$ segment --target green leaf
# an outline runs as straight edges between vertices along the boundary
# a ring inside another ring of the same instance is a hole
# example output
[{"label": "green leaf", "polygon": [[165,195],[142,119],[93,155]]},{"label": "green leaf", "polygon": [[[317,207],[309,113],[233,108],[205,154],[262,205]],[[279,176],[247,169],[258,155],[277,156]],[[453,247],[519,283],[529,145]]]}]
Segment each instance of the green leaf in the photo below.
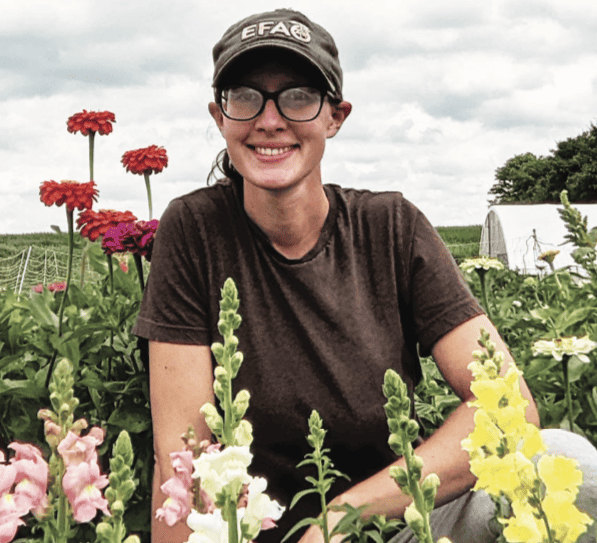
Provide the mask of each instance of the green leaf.
[{"label": "green leaf", "polygon": [[311,488],[302,491],[295,494],[290,504],[289,509],[292,509],[297,502],[303,497],[309,494],[318,493],[318,490],[315,488]]},{"label": "green leaf", "polygon": [[280,542],[281,543],[285,541],[297,531],[302,528],[306,526],[313,525],[320,526],[321,520],[316,518],[309,517],[303,519],[293,526]]},{"label": "green leaf", "polygon": [[151,425],[151,422],[148,409],[128,405],[114,411],[107,421],[110,424],[126,430],[130,433],[140,433],[149,429]]}]

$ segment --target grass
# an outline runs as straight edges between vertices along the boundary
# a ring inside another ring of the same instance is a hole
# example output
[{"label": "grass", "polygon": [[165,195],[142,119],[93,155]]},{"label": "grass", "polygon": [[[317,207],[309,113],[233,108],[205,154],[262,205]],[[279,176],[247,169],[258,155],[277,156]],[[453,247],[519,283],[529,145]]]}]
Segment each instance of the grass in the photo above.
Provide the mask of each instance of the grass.
[{"label": "grass", "polygon": [[467,226],[457,226],[437,227],[437,231],[450,250],[457,262],[467,258],[474,257],[479,255],[479,244],[481,236],[482,225],[471,225]]}]

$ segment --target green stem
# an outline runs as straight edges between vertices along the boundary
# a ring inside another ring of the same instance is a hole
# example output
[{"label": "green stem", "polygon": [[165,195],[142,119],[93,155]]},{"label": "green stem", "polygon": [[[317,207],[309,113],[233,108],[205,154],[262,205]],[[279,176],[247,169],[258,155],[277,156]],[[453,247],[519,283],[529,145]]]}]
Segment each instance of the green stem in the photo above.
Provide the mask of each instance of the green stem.
[{"label": "green stem", "polygon": [[537,500],[538,504],[537,509],[538,507],[540,517],[543,521],[545,525],[547,534],[548,536],[548,543],[557,543],[554,538],[553,534],[550,528],[549,522],[546,514],[541,505],[541,500],[539,499]]},{"label": "green stem", "polygon": [[414,462],[412,446],[404,434],[402,438],[404,446],[404,457],[407,468],[408,476],[411,490],[416,509],[421,513],[424,522],[423,537],[420,541],[420,543],[433,543],[430,524],[429,523],[429,513],[426,509],[424,499],[420,487],[419,481],[411,481],[412,476],[411,467]]},{"label": "green stem", "polygon": [[144,278],[143,265],[142,258],[140,255],[135,253],[133,256],[137,272],[139,278],[141,291],[143,292],[145,287]]},{"label": "green stem", "polygon": [[144,174],[145,181],[147,193],[149,210],[149,220],[152,220],[152,198],[151,193],[150,180],[149,175],[150,175],[149,171],[145,171]]},{"label": "green stem", "polygon": [[110,293],[113,297],[114,293],[114,289],[113,268],[113,264],[112,255],[110,254],[106,254],[108,269],[110,288]]},{"label": "green stem", "polygon": [[68,237],[68,254],[67,271],[66,286],[62,296],[59,310],[58,323],[58,336],[61,337],[62,333],[63,316],[65,303],[67,296],[71,278],[74,243],[74,227],[73,210],[67,209]]},{"label": "green stem", "polygon": [[58,490],[59,494],[57,516],[57,528],[58,538],[56,543],[67,543],[67,535],[70,530],[70,525],[68,513],[69,511],[69,506],[67,498],[62,487],[62,481],[65,471],[64,461],[60,460],[60,470],[58,479],[59,483],[56,486]]},{"label": "green stem", "polygon": [[[325,497],[325,493],[320,489],[319,493],[320,495],[320,499],[322,514],[322,525],[321,527],[324,540],[325,543],[329,543],[330,539],[328,525],[328,512],[327,505]],[[322,456],[321,451],[319,446],[316,451],[317,459],[318,479],[321,484],[323,480],[323,475]]]},{"label": "green stem", "polygon": [[237,504],[232,501],[227,505],[228,515],[228,533],[229,537],[228,539],[229,543],[239,543],[238,525],[237,518]]},{"label": "green stem", "polygon": [[574,431],[573,426],[572,400],[571,393],[571,387],[569,377],[568,366],[569,358],[567,355],[563,355],[562,365],[564,377],[565,391],[567,407],[567,414],[569,426],[569,430],[572,432]]},{"label": "green stem", "polygon": [[94,142],[95,132],[90,130],[89,135],[89,158],[90,176],[90,180],[94,182]]},{"label": "green stem", "polygon": [[492,320],[491,310],[489,306],[487,294],[485,281],[486,271],[485,269],[478,269],[476,270],[480,279],[480,283],[483,301],[488,318]]},{"label": "green stem", "polygon": [[[111,254],[106,254],[107,261],[108,265],[109,278],[110,286],[110,292],[112,299],[114,296],[114,288],[113,265],[113,259]],[[108,382],[110,379],[112,363],[112,358],[111,354],[108,358],[107,377]],[[112,328],[110,325],[110,352],[112,352],[113,346],[114,333]]]}]

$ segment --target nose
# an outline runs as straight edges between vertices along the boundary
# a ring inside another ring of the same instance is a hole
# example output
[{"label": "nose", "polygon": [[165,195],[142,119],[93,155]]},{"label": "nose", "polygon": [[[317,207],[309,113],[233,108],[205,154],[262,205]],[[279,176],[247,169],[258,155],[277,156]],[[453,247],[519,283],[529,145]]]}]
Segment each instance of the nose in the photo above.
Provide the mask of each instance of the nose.
[{"label": "nose", "polygon": [[265,130],[270,129],[278,130],[283,129],[286,125],[286,119],[282,117],[275,104],[272,98],[269,98],[266,102],[264,109],[260,115],[256,118],[256,128],[260,128]]}]

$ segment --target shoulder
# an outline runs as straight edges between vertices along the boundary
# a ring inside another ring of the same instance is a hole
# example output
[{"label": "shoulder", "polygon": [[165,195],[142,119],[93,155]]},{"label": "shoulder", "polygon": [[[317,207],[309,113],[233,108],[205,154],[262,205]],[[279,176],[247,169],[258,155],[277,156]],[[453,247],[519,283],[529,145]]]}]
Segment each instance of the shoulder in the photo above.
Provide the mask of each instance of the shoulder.
[{"label": "shoulder", "polygon": [[186,194],[175,198],[169,203],[160,220],[160,226],[178,228],[185,226],[192,226],[196,227],[203,224],[212,224],[220,218],[229,214],[225,210],[235,210],[237,198],[231,181],[225,180],[214,185],[202,187]]},{"label": "shoulder", "polygon": [[344,212],[351,220],[358,223],[365,222],[371,225],[377,225],[391,230],[393,235],[401,233],[406,236],[411,235],[423,225],[425,230],[429,223],[424,214],[399,191],[373,191],[366,189],[345,188],[333,184],[325,185],[335,196],[340,213]]}]

